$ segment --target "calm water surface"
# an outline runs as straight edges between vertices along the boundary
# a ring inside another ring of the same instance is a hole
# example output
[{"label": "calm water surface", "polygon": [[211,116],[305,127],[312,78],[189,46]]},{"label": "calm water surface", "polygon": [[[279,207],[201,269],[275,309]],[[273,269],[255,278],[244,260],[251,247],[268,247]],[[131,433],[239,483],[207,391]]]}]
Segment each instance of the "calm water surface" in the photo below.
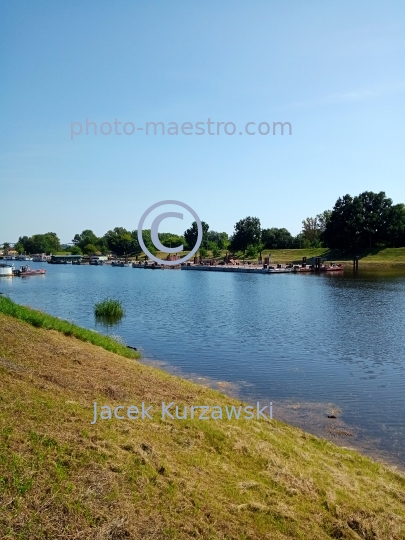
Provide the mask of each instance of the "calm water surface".
[{"label": "calm water surface", "polygon": [[[382,273],[364,272],[357,275],[264,275],[194,272],[174,270],[146,271],[141,269],[37,264],[31,267],[46,267],[47,276],[0,280],[0,290],[17,302],[38,308],[86,327],[122,336],[127,344],[143,348],[145,358],[162,362],[164,368],[240,396],[247,401],[270,400],[274,403],[273,414],[342,445],[361,448],[366,453],[405,468],[405,272],[386,271]],[[127,312],[123,322],[108,330],[94,321],[93,304],[107,296],[121,299]],[[337,416],[336,420],[327,419],[328,413]]]}]

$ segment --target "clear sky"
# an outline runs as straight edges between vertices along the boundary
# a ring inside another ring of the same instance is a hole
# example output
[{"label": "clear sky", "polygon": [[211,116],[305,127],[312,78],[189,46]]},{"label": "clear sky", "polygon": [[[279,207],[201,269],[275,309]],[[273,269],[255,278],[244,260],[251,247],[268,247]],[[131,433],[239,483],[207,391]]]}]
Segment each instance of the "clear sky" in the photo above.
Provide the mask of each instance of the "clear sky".
[{"label": "clear sky", "polygon": [[[366,190],[383,191],[396,203],[405,202],[405,147],[404,142],[405,84],[405,1],[359,0],[355,2],[242,0],[103,1],[71,0],[67,2],[11,0],[0,2],[0,242],[16,242],[19,236],[56,231],[63,242],[69,242],[77,232],[89,228],[99,235],[118,225],[134,230],[142,213],[152,204],[165,199],[178,199],[191,206],[215,230],[231,232],[236,221],[249,215],[260,217],[263,227],[285,227],[297,235],[303,219],[332,208],[337,198],[347,193],[354,195]],[[233,122],[237,128],[235,135],[153,135],[137,129],[134,135],[100,135],[99,128],[102,122],[132,122],[138,128],[149,122],[206,123],[209,117],[213,122]],[[291,122],[293,135],[248,135],[243,131],[246,123],[272,122]],[[171,218],[160,230],[184,231],[181,222]],[[98,125],[98,135],[85,135],[86,117]],[[81,122],[84,133],[71,139],[71,122]]]}]

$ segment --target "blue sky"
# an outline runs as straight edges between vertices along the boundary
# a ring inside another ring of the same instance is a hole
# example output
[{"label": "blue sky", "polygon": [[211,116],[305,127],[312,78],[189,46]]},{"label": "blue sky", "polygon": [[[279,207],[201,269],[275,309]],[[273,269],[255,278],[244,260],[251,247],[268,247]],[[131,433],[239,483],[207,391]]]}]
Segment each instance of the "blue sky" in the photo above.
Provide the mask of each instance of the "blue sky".
[{"label": "blue sky", "polygon": [[[236,221],[248,215],[260,217],[263,227],[285,227],[297,235],[303,219],[332,208],[339,195],[384,190],[396,203],[405,201],[404,177],[405,47],[405,5],[404,1],[309,2],[232,1],[78,1],[60,2],[19,0],[0,3],[0,199],[1,205],[0,242],[17,240],[19,236],[55,231],[64,243],[87,227],[99,235],[118,225],[134,230],[144,210],[158,201],[175,198],[189,205],[215,230],[231,232]],[[142,126],[151,122],[232,122],[238,127],[236,135],[147,136],[141,130],[130,136],[81,135],[70,139],[71,122],[85,123],[86,118],[97,123],[120,121]],[[239,135],[247,122],[278,122],[291,122],[293,135]],[[182,233],[183,223],[173,219],[160,228]]]}]

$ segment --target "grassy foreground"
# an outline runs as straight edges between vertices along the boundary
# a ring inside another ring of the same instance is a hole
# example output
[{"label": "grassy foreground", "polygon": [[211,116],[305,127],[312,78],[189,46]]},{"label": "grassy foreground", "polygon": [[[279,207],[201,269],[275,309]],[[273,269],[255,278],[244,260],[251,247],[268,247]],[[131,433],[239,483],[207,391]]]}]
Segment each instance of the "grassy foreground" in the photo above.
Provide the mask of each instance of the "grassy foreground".
[{"label": "grassy foreground", "polygon": [[240,405],[237,401],[217,392],[170,375],[59,332],[35,326],[0,313],[0,538],[5,539],[95,539],[212,539],[255,540],[272,539],[333,539],[397,540],[405,538],[405,477],[348,449],[344,449],[275,420],[163,420],[158,416],[152,420],[100,420],[93,426],[93,402],[108,406],[151,404],[159,411],[162,401],[193,405]]},{"label": "grassy foreground", "polygon": [[107,350],[128,358],[139,358],[140,354],[130,349],[107,336],[78,326],[68,321],[57,318],[40,311],[16,304],[7,297],[0,296],[0,312],[28,323],[35,327],[58,331],[67,336],[72,336],[82,341],[85,341],[101,347]]}]

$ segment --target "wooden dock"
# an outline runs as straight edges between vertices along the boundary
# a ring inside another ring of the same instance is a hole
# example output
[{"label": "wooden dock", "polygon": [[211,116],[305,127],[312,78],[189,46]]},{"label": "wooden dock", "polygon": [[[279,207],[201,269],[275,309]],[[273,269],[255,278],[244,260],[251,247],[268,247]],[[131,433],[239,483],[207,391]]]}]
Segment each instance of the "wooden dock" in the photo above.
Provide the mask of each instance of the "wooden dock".
[{"label": "wooden dock", "polygon": [[181,266],[181,270],[198,271],[221,272],[248,273],[265,274],[293,273],[293,269],[284,267],[280,268],[266,268],[254,266],[244,265],[200,265],[185,265]]},{"label": "wooden dock", "polygon": [[330,265],[326,266],[320,264],[310,265],[304,263],[300,265],[285,265],[277,264],[277,267],[264,265],[220,265],[198,264],[182,265],[181,270],[196,271],[221,272],[251,273],[262,274],[311,273],[336,272],[344,272],[344,266],[331,263]]}]

